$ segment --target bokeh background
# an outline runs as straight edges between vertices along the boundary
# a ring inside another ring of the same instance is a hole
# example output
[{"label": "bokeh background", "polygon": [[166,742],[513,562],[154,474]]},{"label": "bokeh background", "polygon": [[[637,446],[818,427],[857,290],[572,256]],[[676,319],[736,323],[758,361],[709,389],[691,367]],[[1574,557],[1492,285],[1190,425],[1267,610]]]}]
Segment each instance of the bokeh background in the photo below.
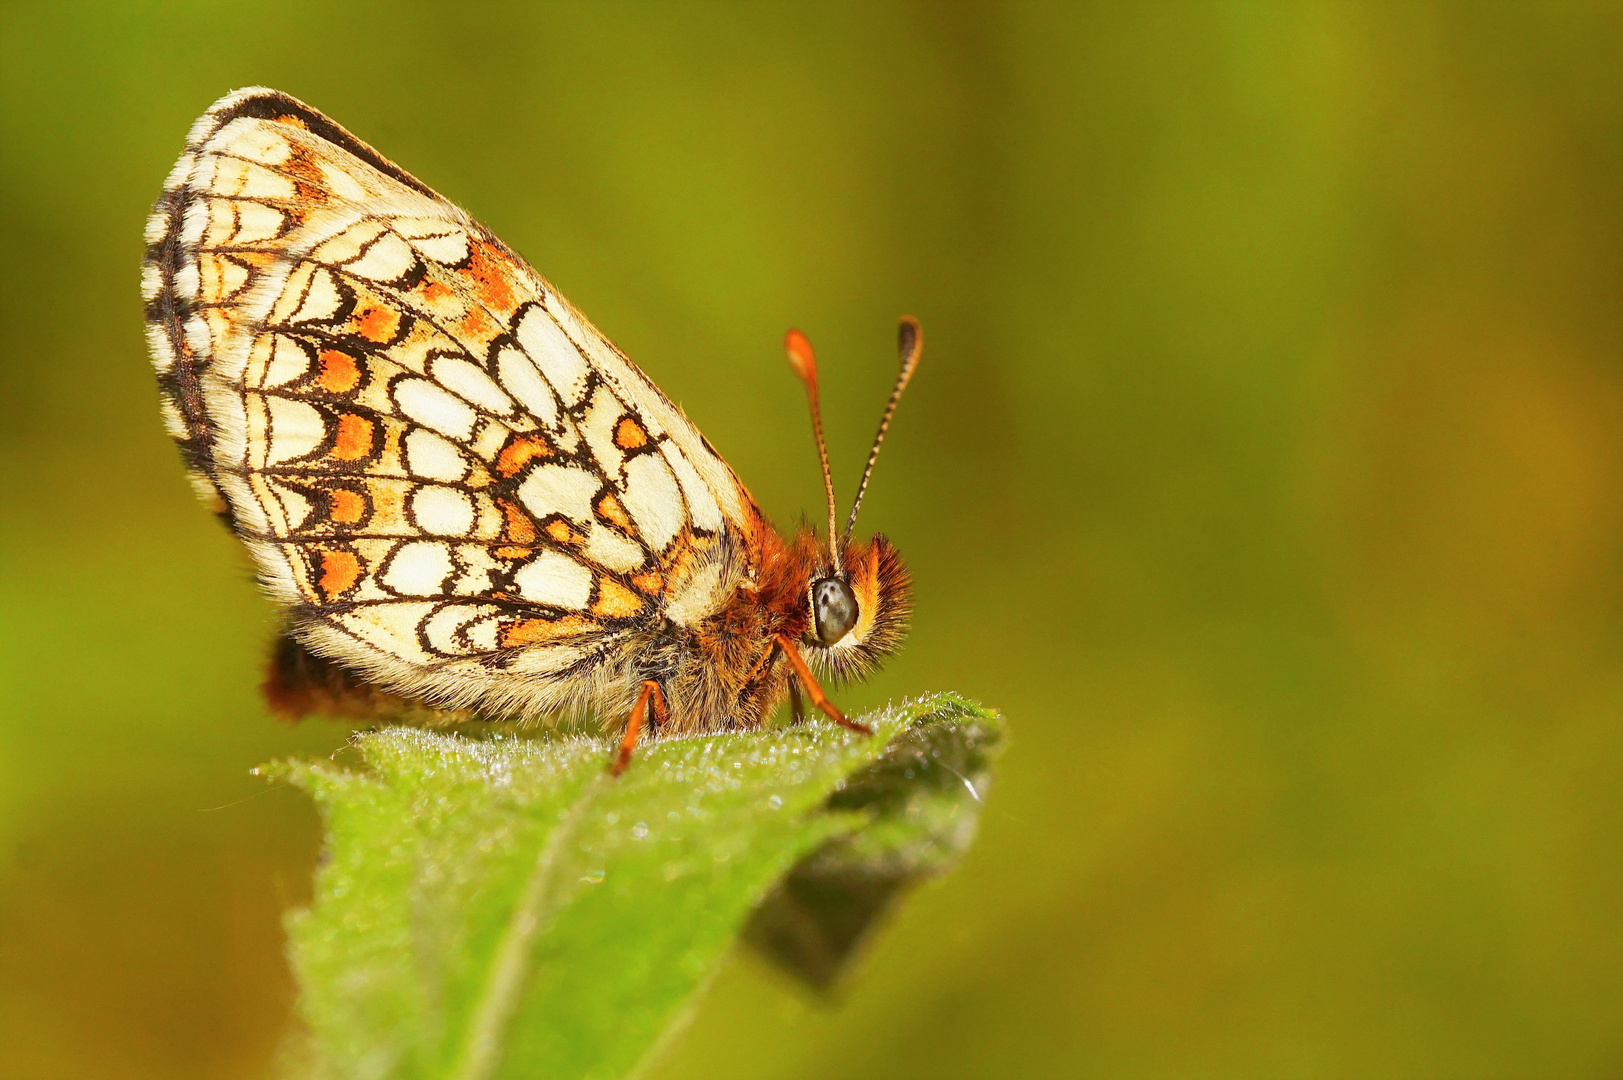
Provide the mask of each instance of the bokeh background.
[{"label": "bokeh background", "polygon": [[0,1078],[265,1077],[292,1004],[279,913],[307,898],[319,823],[300,797],[247,775],[261,760],[340,746],[342,728],[271,722],[255,692],[272,618],[234,541],[195,503],[161,427],[140,331],[137,273],[143,218],[193,119],[227,89],[262,82],[304,97],[477,215],[544,271],[694,417],[780,523],[820,504],[802,397],[778,346],[792,323],[819,346],[833,464],[848,498],[892,374],[895,317],[916,313],[929,343],[863,514],[910,558],[920,601],[911,643],[880,678],[841,695],[849,710],[946,687],[1004,708],[1016,734],[978,844],[958,874],[916,896],[885,931],[839,1002],[820,1006],[745,955],[731,961],[656,1077],[1617,1077],[1623,1070],[1623,14],[1615,3],[934,5],[32,4],[7,0],[0,48]]}]

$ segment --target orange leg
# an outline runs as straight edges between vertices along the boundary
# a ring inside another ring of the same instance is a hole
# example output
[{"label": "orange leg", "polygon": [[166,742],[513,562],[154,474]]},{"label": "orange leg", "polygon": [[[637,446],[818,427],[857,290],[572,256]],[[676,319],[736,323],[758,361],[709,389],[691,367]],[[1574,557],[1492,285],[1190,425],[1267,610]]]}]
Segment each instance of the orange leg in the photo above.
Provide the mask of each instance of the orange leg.
[{"label": "orange leg", "polygon": [[611,775],[620,776],[628,766],[648,714],[651,699],[656,724],[665,720],[666,710],[663,695],[658,683],[652,680],[645,680],[629,715],[624,736],[618,752],[609,769]]},{"label": "orange leg", "polygon": [[863,734],[872,734],[872,730],[865,725],[848,719],[826,696],[793,642],[780,633],[776,640],[808,694],[813,704],[838,725]]}]

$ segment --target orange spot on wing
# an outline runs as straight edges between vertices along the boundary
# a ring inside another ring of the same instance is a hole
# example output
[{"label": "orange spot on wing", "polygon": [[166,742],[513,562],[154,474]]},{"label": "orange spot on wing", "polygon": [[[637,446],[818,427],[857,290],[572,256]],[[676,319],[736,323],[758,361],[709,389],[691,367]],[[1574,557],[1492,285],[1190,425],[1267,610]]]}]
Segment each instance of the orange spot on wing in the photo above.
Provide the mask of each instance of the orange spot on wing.
[{"label": "orange spot on wing", "polygon": [[634,450],[648,445],[649,440],[647,434],[634,418],[628,416],[622,418],[618,423],[615,430],[614,441],[615,445],[623,450]]},{"label": "orange spot on wing", "polygon": [[370,419],[356,414],[344,414],[338,419],[336,440],[330,456],[339,460],[350,461],[363,459],[371,453],[376,427]]},{"label": "orange spot on wing", "polygon": [[544,525],[544,532],[556,543],[568,545],[576,545],[584,542],[585,537],[572,527],[569,522],[561,518],[555,518]]},{"label": "orange spot on wing", "polygon": [[512,436],[499,453],[495,464],[498,472],[505,477],[511,477],[522,471],[531,460],[552,456],[554,452],[549,443],[539,434],[532,433]]},{"label": "orange spot on wing", "polygon": [[606,618],[629,618],[639,613],[643,607],[643,602],[637,595],[614,579],[605,577],[598,581],[599,597],[593,608],[593,613]]},{"label": "orange spot on wing", "polygon": [[293,114],[283,114],[276,117],[276,122],[308,131],[307,125],[303,119]]},{"label": "orange spot on wing", "polygon": [[397,332],[400,324],[400,312],[383,305],[369,305],[356,312],[353,322],[357,333],[371,341],[382,343],[391,340]]},{"label": "orange spot on wing", "polygon": [[516,308],[510,282],[511,275],[516,271],[509,259],[494,246],[485,241],[476,241],[471,244],[468,265],[459,271],[473,278],[476,294],[483,303],[502,314],[507,314]]},{"label": "orange spot on wing", "polygon": [[628,533],[634,533],[635,530],[627,513],[613,492],[603,494],[602,498],[598,501],[595,508],[598,515]]},{"label": "orange spot on wing", "polygon": [[420,293],[425,301],[434,303],[452,295],[452,290],[440,282],[426,277],[420,286]]},{"label": "orange spot on wing", "polygon": [[455,326],[462,336],[483,342],[494,336],[495,326],[482,307],[471,307]]},{"label": "orange spot on wing", "polygon": [[501,642],[504,647],[518,647],[550,641],[598,629],[598,624],[572,615],[553,620],[534,618],[520,618],[502,629]]},{"label": "orange spot on wing", "polygon": [[649,570],[632,577],[632,584],[644,593],[651,596],[659,594],[663,587],[663,578],[658,570]]},{"label": "orange spot on wing", "polygon": [[523,510],[507,499],[496,500],[506,519],[506,539],[516,545],[527,545],[533,543],[537,535],[534,520]]},{"label": "orange spot on wing", "polygon": [[352,390],[359,384],[361,377],[359,366],[354,358],[341,351],[329,349],[322,352],[318,359],[320,370],[317,377],[317,382],[323,389],[335,394],[345,394]]},{"label": "orange spot on wing", "polygon": [[305,148],[294,145],[290,157],[278,167],[294,178],[295,196],[301,202],[323,203],[327,201],[326,178],[320,166]]},{"label": "orange spot on wing", "polygon": [[345,488],[336,488],[329,492],[329,517],[334,522],[344,524],[352,524],[360,521],[364,518],[366,510],[366,501],[363,495],[356,491]]},{"label": "orange spot on wing", "polygon": [[332,600],[355,585],[361,574],[361,565],[357,556],[348,550],[330,550],[321,553],[322,563],[322,575],[317,585],[327,600]]},{"label": "orange spot on wing", "polygon": [[511,560],[528,559],[533,553],[533,549],[528,547],[512,546],[504,546],[494,549],[493,554],[499,558]]},{"label": "orange spot on wing", "polygon": [[309,150],[301,146],[294,140],[287,140],[291,150],[290,156],[278,167],[285,173],[313,183],[325,183],[325,176],[320,166],[314,159]]}]

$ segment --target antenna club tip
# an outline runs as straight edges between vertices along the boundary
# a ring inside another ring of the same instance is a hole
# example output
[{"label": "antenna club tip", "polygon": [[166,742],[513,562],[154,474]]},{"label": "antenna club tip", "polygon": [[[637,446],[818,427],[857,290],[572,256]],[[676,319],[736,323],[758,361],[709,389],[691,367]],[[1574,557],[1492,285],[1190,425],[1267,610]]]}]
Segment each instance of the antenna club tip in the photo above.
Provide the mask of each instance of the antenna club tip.
[{"label": "antenna club tip", "polygon": [[785,334],[784,345],[790,364],[800,378],[809,384],[815,382],[817,373],[815,355],[810,342],[804,334],[796,328],[792,328]]},{"label": "antenna club tip", "polygon": [[917,319],[910,315],[905,315],[900,318],[898,329],[898,353],[904,365],[914,363],[922,349],[922,329]]}]

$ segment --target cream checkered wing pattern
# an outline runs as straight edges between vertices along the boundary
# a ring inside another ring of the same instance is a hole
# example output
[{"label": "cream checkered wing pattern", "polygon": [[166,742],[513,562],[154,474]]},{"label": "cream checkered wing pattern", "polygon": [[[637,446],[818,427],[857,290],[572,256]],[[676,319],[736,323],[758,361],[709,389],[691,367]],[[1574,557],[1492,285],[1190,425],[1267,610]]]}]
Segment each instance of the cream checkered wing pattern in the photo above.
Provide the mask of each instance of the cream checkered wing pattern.
[{"label": "cream checkered wing pattern", "polygon": [[198,121],[149,221],[142,287],[167,420],[200,489],[242,538],[300,642],[389,688],[446,706],[524,713],[605,704],[610,668],[664,621],[692,622],[710,613],[757,569],[759,513],[735,475],[677,408],[538,274],[471,218],[318,112],[279,92],[253,88],[226,96]]}]

